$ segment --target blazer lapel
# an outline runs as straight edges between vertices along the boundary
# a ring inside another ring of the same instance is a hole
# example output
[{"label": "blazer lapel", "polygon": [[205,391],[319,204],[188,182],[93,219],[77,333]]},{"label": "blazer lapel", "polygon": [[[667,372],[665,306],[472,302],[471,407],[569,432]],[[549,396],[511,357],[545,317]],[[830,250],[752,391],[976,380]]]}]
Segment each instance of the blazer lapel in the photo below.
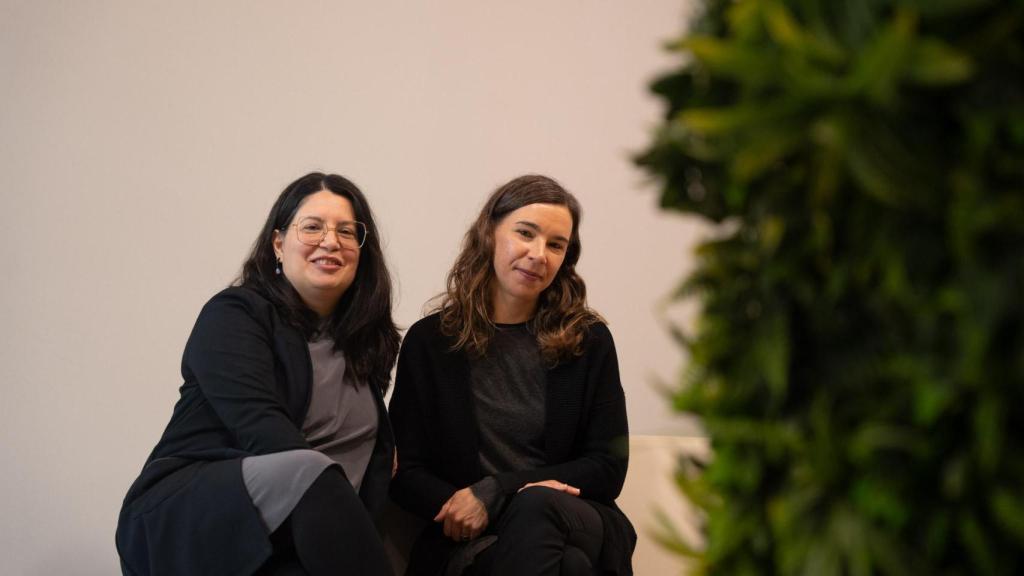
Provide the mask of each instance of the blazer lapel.
[{"label": "blazer lapel", "polygon": [[278,354],[284,366],[284,370],[288,381],[288,385],[283,392],[287,395],[284,399],[294,423],[301,429],[311,400],[312,378],[312,366],[307,343],[299,331],[279,321],[275,328],[274,339]]}]

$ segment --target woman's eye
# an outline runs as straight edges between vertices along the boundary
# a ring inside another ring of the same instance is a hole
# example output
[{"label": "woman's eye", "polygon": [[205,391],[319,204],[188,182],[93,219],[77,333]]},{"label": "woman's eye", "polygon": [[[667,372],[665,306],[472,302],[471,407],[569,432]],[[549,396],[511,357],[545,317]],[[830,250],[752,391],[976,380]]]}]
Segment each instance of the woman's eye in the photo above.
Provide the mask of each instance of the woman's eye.
[{"label": "woman's eye", "polygon": [[533,235],[532,231],[525,229],[519,229],[515,231],[521,236],[525,238],[531,238],[534,236]]},{"label": "woman's eye", "polygon": [[322,227],[320,224],[312,223],[306,223],[301,226],[301,230],[304,232],[318,232],[322,231]]},{"label": "woman's eye", "polygon": [[557,243],[552,243],[548,246],[553,250],[559,252],[561,252],[565,250],[565,246],[563,244]]},{"label": "woman's eye", "polygon": [[338,229],[338,233],[344,237],[349,238],[355,237],[356,233],[353,227],[342,227]]}]

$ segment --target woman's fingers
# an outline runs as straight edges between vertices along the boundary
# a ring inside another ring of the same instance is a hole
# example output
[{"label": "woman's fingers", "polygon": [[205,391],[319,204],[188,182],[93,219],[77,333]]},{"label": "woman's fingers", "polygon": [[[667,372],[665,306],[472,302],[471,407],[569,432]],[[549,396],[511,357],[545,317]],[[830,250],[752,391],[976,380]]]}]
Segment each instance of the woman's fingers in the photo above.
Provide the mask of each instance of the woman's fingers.
[{"label": "woman's fingers", "polygon": [[444,535],[457,541],[467,540],[478,536],[486,526],[488,522],[486,510],[469,488],[465,488],[452,495],[435,518],[434,522],[443,522],[443,531]]},{"label": "woman's fingers", "polygon": [[580,489],[562,482],[555,480],[545,480],[543,481],[527,483],[518,490],[520,492],[528,487],[541,486],[546,487],[565,492],[574,496],[579,496],[581,492]]},{"label": "woman's fingers", "polygon": [[461,530],[456,522],[450,513],[445,519],[445,523],[444,534],[451,538],[457,538],[461,535]]},{"label": "woman's fingers", "polygon": [[434,518],[434,522],[440,522],[444,520],[447,515],[449,506],[450,500],[443,505],[439,512]]}]

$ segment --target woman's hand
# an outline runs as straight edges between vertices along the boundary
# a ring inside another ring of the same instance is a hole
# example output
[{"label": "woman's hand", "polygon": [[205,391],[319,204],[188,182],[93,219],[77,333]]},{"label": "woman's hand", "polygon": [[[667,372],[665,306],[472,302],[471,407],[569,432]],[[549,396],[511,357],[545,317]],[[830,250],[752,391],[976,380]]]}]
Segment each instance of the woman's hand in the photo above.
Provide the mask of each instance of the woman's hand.
[{"label": "woman's hand", "polygon": [[456,491],[442,507],[439,513],[435,516],[434,521],[444,523],[443,529],[444,535],[457,541],[465,541],[476,537],[486,529],[489,521],[486,509],[483,504],[473,493],[469,487]]},{"label": "woman's hand", "polygon": [[543,486],[564,492],[574,496],[580,496],[580,489],[556,480],[543,480],[545,481],[527,483],[516,492],[520,492],[527,488],[535,486]]}]

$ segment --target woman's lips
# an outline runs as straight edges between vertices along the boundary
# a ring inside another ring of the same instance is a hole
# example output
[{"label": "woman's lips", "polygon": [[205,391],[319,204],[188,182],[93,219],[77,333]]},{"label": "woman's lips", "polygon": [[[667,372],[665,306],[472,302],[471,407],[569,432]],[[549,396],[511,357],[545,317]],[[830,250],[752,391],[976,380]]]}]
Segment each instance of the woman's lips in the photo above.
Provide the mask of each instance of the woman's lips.
[{"label": "woman's lips", "polygon": [[517,268],[515,270],[524,278],[530,281],[539,281],[543,278],[541,275],[521,269]]},{"label": "woman's lips", "polygon": [[319,269],[329,272],[336,271],[342,267],[341,261],[335,258],[327,257],[322,257],[310,261]]}]

